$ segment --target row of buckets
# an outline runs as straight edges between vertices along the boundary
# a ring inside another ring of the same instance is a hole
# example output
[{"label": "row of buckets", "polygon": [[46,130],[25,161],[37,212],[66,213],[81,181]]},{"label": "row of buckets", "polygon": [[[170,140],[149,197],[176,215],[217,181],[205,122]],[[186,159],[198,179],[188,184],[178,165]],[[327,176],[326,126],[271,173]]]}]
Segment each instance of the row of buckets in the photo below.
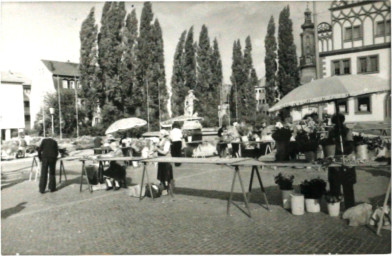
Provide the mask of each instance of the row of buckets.
[{"label": "row of buckets", "polygon": [[[305,199],[303,194],[296,193],[292,190],[281,190],[282,194],[283,208],[289,210],[290,208],[293,215],[302,215],[306,212],[312,213],[316,213],[320,212],[320,199]],[[339,216],[340,210],[340,201],[335,203],[327,203],[328,211],[329,215],[333,217]]]}]

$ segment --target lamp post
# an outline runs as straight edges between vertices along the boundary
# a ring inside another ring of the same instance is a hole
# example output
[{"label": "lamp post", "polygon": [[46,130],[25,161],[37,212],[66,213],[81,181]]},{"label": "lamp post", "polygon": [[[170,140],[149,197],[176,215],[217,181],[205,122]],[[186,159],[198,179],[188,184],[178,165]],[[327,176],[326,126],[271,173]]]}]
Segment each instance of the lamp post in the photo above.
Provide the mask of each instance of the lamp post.
[{"label": "lamp post", "polygon": [[52,136],[54,136],[54,115],[55,109],[51,107],[52,108],[49,108],[50,113],[51,117],[52,127]]}]

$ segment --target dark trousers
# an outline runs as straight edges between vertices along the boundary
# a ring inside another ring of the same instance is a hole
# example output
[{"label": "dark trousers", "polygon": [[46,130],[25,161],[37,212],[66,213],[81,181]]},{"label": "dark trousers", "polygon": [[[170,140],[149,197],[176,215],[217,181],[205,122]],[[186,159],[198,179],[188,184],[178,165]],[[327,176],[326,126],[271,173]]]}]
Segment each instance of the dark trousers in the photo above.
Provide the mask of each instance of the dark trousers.
[{"label": "dark trousers", "polygon": [[[171,148],[171,156],[174,157],[182,157],[181,149],[182,147],[182,141],[174,141],[173,143],[172,141]],[[175,163],[175,166],[181,166],[181,163]]]},{"label": "dark trousers", "polygon": [[48,176],[48,169],[49,171],[49,184],[48,186],[49,190],[54,191],[56,188],[55,171],[57,158],[43,158],[42,161],[41,170],[41,174],[39,184],[39,192],[44,193],[46,188]]},{"label": "dark trousers", "polygon": [[233,157],[237,157],[237,153],[239,153],[239,148],[240,144],[238,143],[232,143],[232,155]]},{"label": "dark trousers", "polygon": [[328,179],[330,186],[330,190],[333,195],[341,195],[341,185],[343,188],[343,193],[344,199],[345,209],[355,206],[354,185],[356,182],[356,172],[355,168],[339,167],[341,168],[330,167],[328,170]]}]

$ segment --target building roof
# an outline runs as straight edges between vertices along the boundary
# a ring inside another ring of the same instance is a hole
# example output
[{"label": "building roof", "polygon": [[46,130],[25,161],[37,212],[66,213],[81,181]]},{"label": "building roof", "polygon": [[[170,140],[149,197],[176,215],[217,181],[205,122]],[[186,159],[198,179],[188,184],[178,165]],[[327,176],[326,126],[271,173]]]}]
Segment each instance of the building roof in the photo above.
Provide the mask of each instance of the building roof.
[{"label": "building roof", "polygon": [[79,64],[77,63],[68,62],[64,62],[48,60],[41,60],[47,68],[53,75],[66,76],[75,76],[79,77],[80,75],[79,68]]},{"label": "building roof", "polygon": [[31,79],[30,79],[23,74],[18,72],[8,71],[1,71],[1,82],[4,83],[6,82],[11,83],[18,83],[22,84],[31,85]]}]

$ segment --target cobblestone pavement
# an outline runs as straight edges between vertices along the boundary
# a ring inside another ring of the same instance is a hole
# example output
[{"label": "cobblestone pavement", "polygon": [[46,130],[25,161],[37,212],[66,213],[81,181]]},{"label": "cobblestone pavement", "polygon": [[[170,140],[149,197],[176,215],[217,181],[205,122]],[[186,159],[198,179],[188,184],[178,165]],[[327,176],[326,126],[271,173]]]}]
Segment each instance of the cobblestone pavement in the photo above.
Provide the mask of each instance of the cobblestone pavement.
[{"label": "cobblestone pavement", "polygon": [[[154,200],[146,198],[141,201],[137,198],[130,197],[127,190],[109,191],[79,192],[80,170],[80,162],[65,162],[68,181],[59,185],[59,190],[54,193],[39,194],[37,182],[21,181],[2,187],[2,255],[18,254],[325,254],[329,253],[350,254],[384,254],[391,253],[391,232],[383,229],[381,238],[377,236],[371,227],[349,227],[345,221],[337,217],[329,217],[326,213],[326,206],[322,204],[322,213],[306,213],[302,216],[294,216],[280,206],[280,194],[272,179],[279,171],[275,170],[263,171],[262,176],[271,206],[271,212],[265,209],[259,187],[255,181],[250,205],[252,212],[252,219],[248,217],[235,207],[231,206],[231,216],[225,215],[233,173],[229,168],[210,165],[184,165],[175,168],[174,174],[176,181],[175,197],[163,196]],[[389,175],[375,170],[358,170],[358,182],[355,188],[357,202],[368,202],[374,205],[381,202],[389,181]],[[318,176],[326,178],[326,174],[305,169],[288,169],[284,171],[296,173],[295,185],[304,179]],[[140,168],[129,167],[126,174],[135,183],[139,183],[141,176]],[[240,206],[244,207],[239,184],[236,183],[234,199]],[[246,188],[249,186],[250,168],[245,168],[241,173]],[[151,166],[150,177],[156,178],[156,174]],[[28,176],[25,172],[23,180]]]}]

